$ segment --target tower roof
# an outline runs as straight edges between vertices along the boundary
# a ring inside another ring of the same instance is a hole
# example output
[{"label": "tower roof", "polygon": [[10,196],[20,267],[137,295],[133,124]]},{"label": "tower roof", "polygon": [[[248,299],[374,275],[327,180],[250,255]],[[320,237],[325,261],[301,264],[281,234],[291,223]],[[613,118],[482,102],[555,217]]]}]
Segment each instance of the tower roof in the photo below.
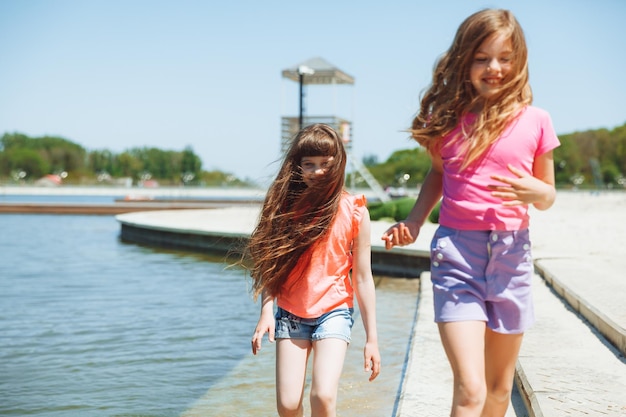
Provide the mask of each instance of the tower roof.
[{"label": "tower roof", "polygon": [[[354,78],[320,57],[315,57],[300,63],[292,67],[282,71],[282,77],[298,82],[300,81],[299,77],[301,70],[305,75],[303,78],[303,84],[354,84]],[[312,69],[313,73],[309,73]]]}]

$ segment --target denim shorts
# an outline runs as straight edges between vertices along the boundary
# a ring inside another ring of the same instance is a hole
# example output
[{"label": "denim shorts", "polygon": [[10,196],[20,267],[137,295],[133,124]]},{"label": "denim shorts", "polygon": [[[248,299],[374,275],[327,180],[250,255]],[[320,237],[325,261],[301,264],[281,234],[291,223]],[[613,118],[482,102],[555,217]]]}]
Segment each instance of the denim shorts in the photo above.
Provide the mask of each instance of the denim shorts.
[{"label": "denim shorts", "polygon": [[515,334],[522,333],[534,323],[534,314],[531,285],[534,270],[528,229],[517,231],[463,231],[440,226],[433,237],[431,245],[431,272],[436,322],[444,322],[474,320],[485,321],[490,329],[502,334]]},{"label": "denim shorts", "polygon": [[353,315],[353,308],[346,308],[334,310],[319,317],[315,318],[301,318],[279,307],[275,315],[276,320],[275,333],[275,338],[279,339],[282,338],[303,339],[313,341],[329,338],[336,338],[344,340],[349,344],[351,339],[351,329],[354,322]]}]

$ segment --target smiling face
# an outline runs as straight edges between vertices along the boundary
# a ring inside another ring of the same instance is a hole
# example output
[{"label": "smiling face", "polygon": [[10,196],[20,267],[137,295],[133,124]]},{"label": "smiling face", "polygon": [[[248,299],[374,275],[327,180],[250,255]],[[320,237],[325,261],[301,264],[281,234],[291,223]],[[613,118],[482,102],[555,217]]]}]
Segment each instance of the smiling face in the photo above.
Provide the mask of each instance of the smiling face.
[{"label": "smiling face", "polygon": [[491,97],[500,91],[513,66],[512,58],[513,56],[513,51],[511,39],[500,34],[494,34],[483,42],[475,52],[470,69],[470,80],[477,94],[486,99]]},{"label": "smiling face", "polygon": [[330,156],[306,156],[301,158],[300,168],[301,166],[303,180],[307,187],[311,187],[312,185],[318,177],[323,175],[327,172],[328,168],[334,159],[334,157]]}]

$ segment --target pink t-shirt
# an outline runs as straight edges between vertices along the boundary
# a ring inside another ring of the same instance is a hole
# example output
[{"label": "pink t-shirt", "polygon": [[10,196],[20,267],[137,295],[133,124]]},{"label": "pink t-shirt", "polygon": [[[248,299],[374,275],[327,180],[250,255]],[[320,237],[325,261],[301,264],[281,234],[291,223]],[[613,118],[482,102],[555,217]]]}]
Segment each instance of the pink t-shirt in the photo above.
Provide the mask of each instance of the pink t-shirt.
[{"label": "pink t-shirt", "polygon": [[358,234],[361,220],[367,211],[365,195],[354,196],[344,193],[336,217],[326,238],[316,244],[311,248],[313,252],[310,263],[299,262],[289,276],[283,288],[277,297],[277,305],[282,308],[302,318],[315,318],[338,308],[353,308],[353,289],[350,278],[350,271],[352,267],[352,243]]},{"label": "pink t-shirt", "polygon": [[[521,230],[527,228],[529,223],[528,205],[504,206],[501,199],[492,196],[488,184],[500,184],[490,177],[495,174],[510,177],[515,176],[507,168],[508,163],[528,174],[532,174],[534,158],[554,149],[560,144],[548,112],[530,105],[521,111],[519,116],[510,124],[500,137],[488,149],[483,156],[461,171],[464,138],[459,134],[460,126],[444,138],[441,154],[443,161],[443,196],[439,220],[441,225],[460,230]],[[470,124],[475,116],[470,115],[466,121]]]}]

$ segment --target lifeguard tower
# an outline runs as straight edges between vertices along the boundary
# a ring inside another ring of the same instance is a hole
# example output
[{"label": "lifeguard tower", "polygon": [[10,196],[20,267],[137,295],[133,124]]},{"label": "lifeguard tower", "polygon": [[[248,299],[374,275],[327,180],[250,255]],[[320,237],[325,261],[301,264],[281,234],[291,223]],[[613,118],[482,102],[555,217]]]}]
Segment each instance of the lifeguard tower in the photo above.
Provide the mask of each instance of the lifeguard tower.
[{"label": "lifeguard tower", "polygon": [[316,57],[303,62],[282,71],[283,78],[297,82],[299,86],[299,116],[282,116],[281,141],[281,152],[284,154],[289,146],[290,142],[301,128],[316,123],[322,123],[330,125],[342,136],[350,164],[353,168],[353,173],[357,171],[381,201],[389,201],[390,197],[362,163],[352,154],[353,132],[351,121],[334,115],[320,115],[310,116],[305,114],[305,86],[318,85],[332,85],[334,90],[334,85],[354,85],[354,78],[320,57]]}]

